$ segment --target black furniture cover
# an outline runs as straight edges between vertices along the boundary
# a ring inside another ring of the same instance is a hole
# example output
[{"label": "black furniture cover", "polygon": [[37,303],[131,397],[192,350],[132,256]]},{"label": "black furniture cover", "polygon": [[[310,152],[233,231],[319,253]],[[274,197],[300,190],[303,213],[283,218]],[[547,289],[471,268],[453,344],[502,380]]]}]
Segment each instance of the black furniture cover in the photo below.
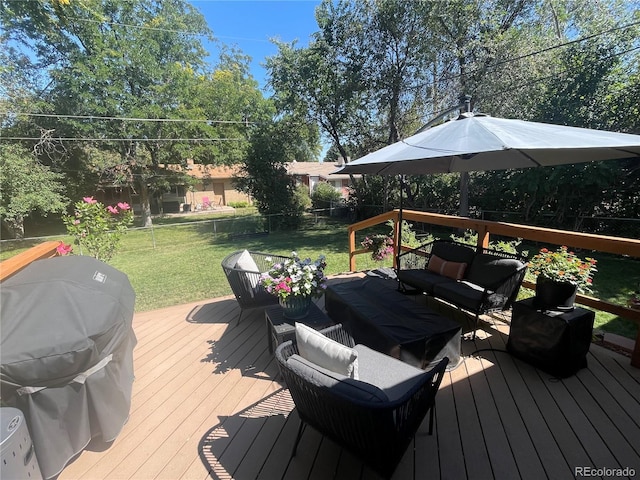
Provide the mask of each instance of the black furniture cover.
[{"label": "black furniture cover", "polygon": [[363,344],[375,350],[400,359],[418,359],[418,366],[426,368],[436,364],[444,357],[450,358],[449,369],[455,368],[460,362],[460,342],[461,326],[456,321],[446,318],[426,307],[415,302],[397,291],[397,282],[373,277],[347,282],[328,287],[325,293],[325,307],[329,316],[337,323],[342,323],[349,331],[357,343]]},{"label": "black furniture cover", "polygon": [[514,303],[510,332],[507,344],[507,351],[512,355],[558,378],[564,378],[574,375],[578,370],[587,367],[587,356],[591,343],[595,315],[594,311],[589,310],[578,307],[568,312],[545,311],[537,309],[534,297]]},{"label": "black furniture cover", "polygon": [[1,300],[0,387],[3,404],[20,409],[25,416],[43,476],[49,478],[56,476],[73,457],[85,448],[94,436],[107,443],[117,437],[129,415],[133,377],[133,351],[136,341],[132,328],[135,295],[126,275],[110,266],[88,256],[64,256],[34,262],[1,284]]}]

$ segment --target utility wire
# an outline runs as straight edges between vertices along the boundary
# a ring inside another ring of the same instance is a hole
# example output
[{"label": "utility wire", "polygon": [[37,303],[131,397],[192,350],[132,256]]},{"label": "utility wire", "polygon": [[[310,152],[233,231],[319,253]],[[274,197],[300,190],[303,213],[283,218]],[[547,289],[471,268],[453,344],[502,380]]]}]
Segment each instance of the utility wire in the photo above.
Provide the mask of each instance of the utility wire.
[{"label": "utility wire", "polygon": [[423,83],[410,88],[418,90],[428,87],[432,87],[437,83],[448,81],[471,75],[482,69],[491,69],[503,65],[545,53],[550,51],[595,38],[602,35],[616,31],[626,29],[640,24],[640,20],[631,23],[616,27],[611,28],[607,30],[583,37],[558,44],[512,58],[503,60],[484,66],[475,67],[464,73],[459,73],[440,77],[436,82],[435,80],[428,83]]},{"label": "utility wire", "polygon": [[[218,141],[245,141],[245,138],[101,138],[55,137],[50,137],[45,140],[52,141],[56,140],[59,141],[124,141],[147,142],[174,142],[195,142]],[[43,140],[42,137],[4,137],[0,136],[0,140],[13,140],[36,141]]]},{"label": "utility wire", "polygon": [[226,124],[256,125],[256,122],[245,121],[197,119],[162,118],[147,118],[125,117],[106,116],[84,115],[50,114],[4,111],[6,112],[0,112],[0,115],[28,116],[35,117],[60,118],[98,120],[136,121],[142,122],[175,123],[183,122],[188,123]]},{"label": "utility wire", "polygon": [[[500,92],[492,93],[492,96],[504,95],[520,89],[526,87],[551,79],[556,78],[561,74],[570,73],[570,70],[567,68],[554,73],[554,74],[542,77],[516,85]],[[623,55],[637,50],[640,50],[640,46],[623,51],[602,58],[604,59],[608,59]]]}]

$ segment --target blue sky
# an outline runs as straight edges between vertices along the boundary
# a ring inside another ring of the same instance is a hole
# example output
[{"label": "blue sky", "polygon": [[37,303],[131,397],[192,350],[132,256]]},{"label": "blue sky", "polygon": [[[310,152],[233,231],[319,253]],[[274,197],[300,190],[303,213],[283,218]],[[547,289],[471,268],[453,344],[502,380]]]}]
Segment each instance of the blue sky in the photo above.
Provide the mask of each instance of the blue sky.
[{"label": "blue sky", "polygon": [[[314,12],[320,0],[290,0],[286,1],[258,0],[192,0],[189,2],[204,15],[215,37],[227,45],[236,45],[244,53],[252,57],[251,72],[262,88],[265,86],[265,69],[261,66],[267,57],[277,53],[277,48],[268,40],[275,37],[284,42],[290,42],[297,39],[300,46],[307,46],[310,35],[317,30]],[[206,43],[207,48],[214,57],[209,60],[214,61],[217,57],[217,51],[214,45]]]}]

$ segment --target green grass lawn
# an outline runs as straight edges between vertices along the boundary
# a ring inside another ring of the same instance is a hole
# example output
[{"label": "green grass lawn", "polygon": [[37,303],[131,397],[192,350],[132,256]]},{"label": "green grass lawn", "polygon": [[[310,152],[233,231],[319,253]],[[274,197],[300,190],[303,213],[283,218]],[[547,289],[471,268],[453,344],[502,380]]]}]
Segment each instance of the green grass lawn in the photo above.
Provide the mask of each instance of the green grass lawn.
[{"label": "green grass lawn", "polygon": [[[214,230],[213,218],[222,219],[222,215],[209,216],[193,215],[182,218],[171,217],[157,221],[155,229],[134,229],[124,236],[120,250],[110,263],[128,275],[136,293],[136,311],[144,311],[232,294],[221,267],[221,262],[226,255],[237,250],[244,249],[287,255],[296,250],[301,257],[317,258],[320,253],[327,257],[327,275],[349,271],[347,224],[338,220],[321,218],[317,222],[309,218],[303,230],[271,233],[260,237],[232,237],[228,232],[241,232],[251,228],[254,218],[235,216],[227,222],[217,223]],[[595,296],[615,303],[624,304],[640,282],[640,261],[603,254],[598,254],[598,271],[594,280]],[[637,326],[632,322],[604,312],[596,312],[596,328],[633,338],[636,336]],[[363,270],[391,265],[390,259],[380,263],[375,262],[366,254],[357,256],[357,270]],[[38,242],[27,242],[16,249],[3,247],[0,259],[6,258]],[[531,296],[534,292],[522,289],[521,297]],[[62,236],[57,238],[70,243],[70,238]],[[357,239],[358,243],[366,232],[361,232]]]}]

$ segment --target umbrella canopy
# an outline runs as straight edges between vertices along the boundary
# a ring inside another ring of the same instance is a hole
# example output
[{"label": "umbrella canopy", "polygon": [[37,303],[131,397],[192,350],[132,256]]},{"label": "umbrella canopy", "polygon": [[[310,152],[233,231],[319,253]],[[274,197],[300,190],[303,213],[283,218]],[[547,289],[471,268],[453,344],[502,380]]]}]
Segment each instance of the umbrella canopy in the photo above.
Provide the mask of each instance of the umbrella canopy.
[{"label": "umbrella canopy", "polygon": [[594,161],[640,157],[640,136],[613,132],[493,117],[483,114],[463,113],[456,119],[424,131],[376,151],[347,164],[335,173],[344,174],[418,174],[481,171],[558,165]]}]

